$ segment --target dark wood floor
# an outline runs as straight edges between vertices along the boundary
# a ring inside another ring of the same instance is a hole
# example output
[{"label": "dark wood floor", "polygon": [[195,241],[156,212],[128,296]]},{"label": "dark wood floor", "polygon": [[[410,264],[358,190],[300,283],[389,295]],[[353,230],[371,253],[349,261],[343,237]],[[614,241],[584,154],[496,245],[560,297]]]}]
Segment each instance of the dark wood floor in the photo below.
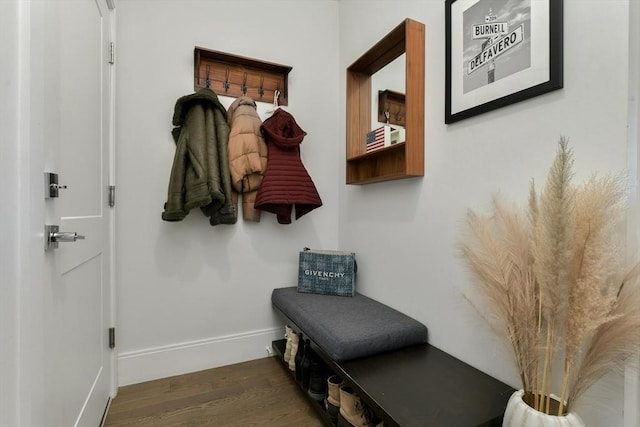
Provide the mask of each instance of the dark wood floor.
[{"label": "dark wood floor", "polygon": [[184,427],[217,426],[221,427],[234,426],[322,427],[322,421],[282,363],[275,357],[262,359],[154,381],[122,387],[113,401],[106,418],[105,427],[139,426]]}]

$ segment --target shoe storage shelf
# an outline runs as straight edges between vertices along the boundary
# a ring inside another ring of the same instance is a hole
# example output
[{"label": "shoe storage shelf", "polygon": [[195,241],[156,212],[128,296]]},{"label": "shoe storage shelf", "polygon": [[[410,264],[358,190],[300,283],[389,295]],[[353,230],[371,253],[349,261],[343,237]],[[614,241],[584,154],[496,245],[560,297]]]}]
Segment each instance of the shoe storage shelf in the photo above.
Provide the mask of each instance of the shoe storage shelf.
[{"label": "shoe storage shelf", "polygon": [[[509,397],[515,390],[507,385],[429,344],[411,346],[401,349],[344,362],[334,362],[311,340],[311,348],[326,364],[330,372],[341,377],[344,383],[352,388],[378,418],[383,419],[385,427],[414,427],[435,426],[458,427],[501,427],[506,403]],[[310,398],[326,426],[333,426],[324,406]],[[284,361],[286,339],[272,342],[273,351]]]},{"label": "shoe storage shelf", "polygon": [[289,367],[289,363],[284,360],[284,356],[286,347],[286,338],[281,340],[273,341],[272,344],[272,348],[275,355],[281,360],[283,364],[285,369],[289,370],[291,373],[295,382],[300,388],[304,394],[310,401],[315,410],[317,411],[320,417],[326,426],[331,427],[335,427],[331,420],[324,405],[308,396],[308,391],[303,387],[301,383],[296,380],[294,371],[290,371]]}]

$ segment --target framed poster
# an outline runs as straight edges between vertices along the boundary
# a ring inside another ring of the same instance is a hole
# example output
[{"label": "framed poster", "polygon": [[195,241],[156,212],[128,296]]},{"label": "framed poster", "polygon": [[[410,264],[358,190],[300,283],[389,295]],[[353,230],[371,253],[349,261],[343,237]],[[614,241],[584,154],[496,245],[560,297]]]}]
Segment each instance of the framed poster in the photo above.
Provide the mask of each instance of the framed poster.
[{"label": "framed poster", "polygon": [[446,0],[446,76],[445,123],[451,123],[552,91],[563,87],[563,0]]}]

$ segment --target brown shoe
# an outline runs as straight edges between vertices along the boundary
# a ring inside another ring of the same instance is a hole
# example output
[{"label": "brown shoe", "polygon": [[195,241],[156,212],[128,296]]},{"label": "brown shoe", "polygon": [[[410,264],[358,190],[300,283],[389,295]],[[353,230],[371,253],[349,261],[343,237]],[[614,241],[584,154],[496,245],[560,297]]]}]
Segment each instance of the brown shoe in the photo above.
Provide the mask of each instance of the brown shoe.
[{"label": "brown shoe", "polygon": [[342,379],[337,375],[332,375],[327,379],[328,391],[326,404],[326,408],[333,425],[337,425],[340,406],[340,388],[343,384]]},{"label": "brown shoe", "polygon": [[340,405],[338,421],[338,427],[376,427],[373,414],[369,408],[364,403],[354,392],[352,388],[347,386],[342,386],[340,389]]}]

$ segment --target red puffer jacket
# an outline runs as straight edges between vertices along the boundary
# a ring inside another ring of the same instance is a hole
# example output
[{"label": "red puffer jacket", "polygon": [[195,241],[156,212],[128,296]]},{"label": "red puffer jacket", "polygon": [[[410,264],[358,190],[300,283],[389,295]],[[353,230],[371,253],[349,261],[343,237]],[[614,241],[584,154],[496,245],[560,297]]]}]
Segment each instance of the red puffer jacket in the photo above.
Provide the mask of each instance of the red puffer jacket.
[{"label": "red puffer jacket", "polygon": [[316,208],[322,206],[322,202],[315,186],[300,158],[300,145],[306,133],[296,122],[292,115],[280,108],[275,111],[272,116],[264,121],[261,127],[268,149],[268,162],[264,177],[256,198],[255,207],[262,210],[276,214],[278,223],[283,224],[290,224],[292,209],[295,205],[295,214],[296,220]]}]

